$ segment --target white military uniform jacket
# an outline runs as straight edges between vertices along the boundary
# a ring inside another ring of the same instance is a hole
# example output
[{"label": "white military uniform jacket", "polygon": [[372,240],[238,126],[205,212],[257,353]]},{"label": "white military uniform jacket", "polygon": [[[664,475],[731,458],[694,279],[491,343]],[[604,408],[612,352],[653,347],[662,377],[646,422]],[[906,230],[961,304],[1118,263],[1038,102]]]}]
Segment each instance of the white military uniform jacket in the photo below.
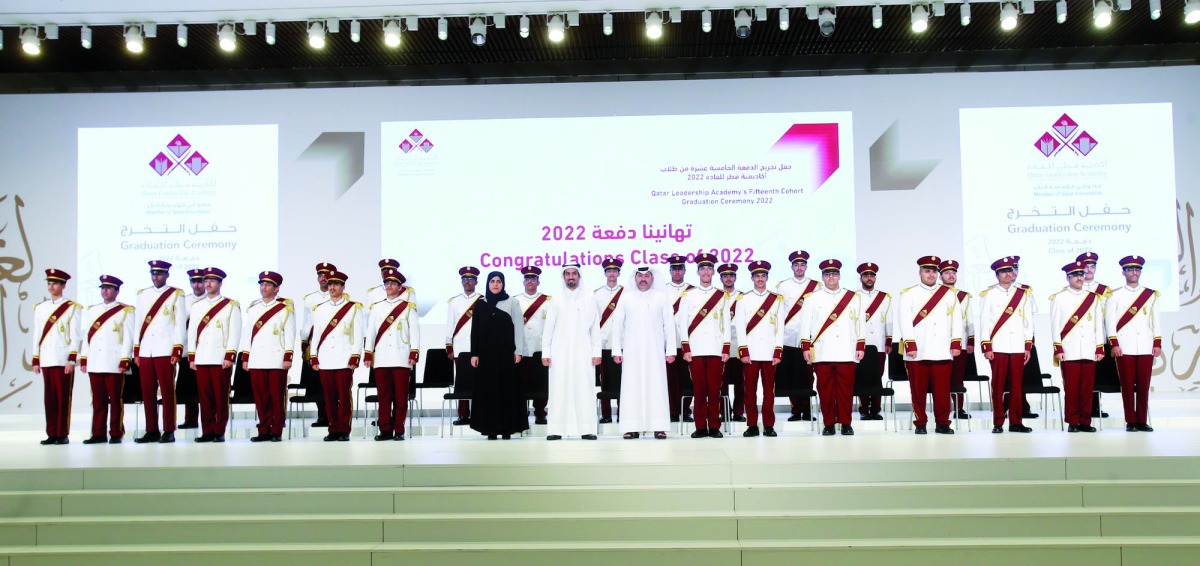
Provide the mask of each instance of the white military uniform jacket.
[{"label": "white military uniform jacket", "polygon": [[[958,312],[958,304],[951,287],[919,322],[914,322],[927,303],[942,285],[927,286],[920,284],[902,290],[897,303],[895,326],[906,349],[906,359],[917,361],[942,361],[953,360],[951,349],[961,349],[962,335],[962,326]],[[916,348],[916,356],[912,357],[907,353]]]},{"label": "white military uniform jacket", "polygon": [[[1051,329],[1053,333],[1055,354],[1063,353],[1066,360],[1094,360],[1096,354],[1102,354],[1104,337],[1103,326],[1103,318],[1101,314],[1102,297],[1085,289],[1078,291],[1068,288],[1051,296]],[[1092,300],[1091,304],[1075,322],[1064,337],[1062,333],[1067,324],[1075,318],[1075,314],[1089,296]]]},{"label": "white military uniform jacket", "polygon": [[[109,374],[122,373],[121,361],[128,367],[132,355],[134,335],[134,307],[114,301],[108,304],[102,303],[88,307],[84,315],[84,323],[81,329],[80,365],[86,365],[87,373]],[[120,309],[116,313],[110,316],[97,326],[97,320],[112,309]],[[96,326],[94,333],[88,338],[93,326]]]},{"label": "white military uniform jacket", "polygon": [[[366,304],[373,305],[378,302],[383,301],[387,299],[386,290],[384,285],[380,285],[369,288],[366,293]],[[416,306],[416,302],[415,290],[411,287],[402,285],[399,293],[398,298],[412,303],[415,310]]]},{"label": "white military uniform jacket", "polygon": [[[684,352],[689,352],[694,356],[719,356],[730,353],[730,346],[732,330],[732,323],[729,317],[729,297],[714,285],[706,288],[697,286],[690,289],[684,294],[680,303],[680,308],[676,316],[677,332],[682,336],[681,345]],[[711,310],[703,314],[702,320],[693,332],[689,330],[693,320],[714,295],[721,297]]]},{"label": "white military uniform jacket", "polygon": [[[733,322],[736,332],[739,358],[748,356],[752,361],[770,361],[775,358],[781,358],[784,335],[783,313],[782,309],[786,300],[782,295],[764,290],[761,294],[753,290],[742,294],[737,300]],[[760,309],[764,311],[762,317],[753,329],[747,331],[748,323]],[[775,297],[771,305],[765,309],[762,308],[767,299],[773,296]]]},{"label": "white military uniform jacket", "polygon": [[[1110,345],[1120,347],[1123,355],[1152,355],[1153,347],[1161,347],[1161,327],[1158,302],[1159,292],[1140,287],[1134,288],[1123,286],[1112,290],[1105,306],[1105,323]],[[1132,309],[1137,299],[1143,292],[1151,293],[1150,297],[1137,311],[1129,322],[1123,326],[1121,330],[1117,330],[1118,323],[1123,316]]]},{"label": "white military uniform jacket", "polygon": [[[832,290],[825,287],[805,297],[805,302],[801,314],[800,332],[802,349],[813,351],[813,362],[856,362],[856,352],[862,351],[865,346],[862,309],[861,301],[857,293],[843,288]],[[835,309],[845,296],[850,298],[845,308],[835,316]],[[832,321],[822,333],[821,329],[828,321]]]},{"label": "white military uniform jacket", "polygon": [[[863,313],[863,328],[865,345],[876,347],[879,353],[886,353],[886,348],[892,345],[892,298],[888,293],[875,289],[870,292],[860,290],[858,294]],[[868,316],[867,309],[881,296],[880,303],[877,309]]]},{"label": "white military uniform jacket", "polygon": [[[32,339],[32,361],[34,366],[49,367],[58,367],[76,363],[82,331],[82,306],[63,297],[56,300],[50,299],[37,303],[34,307],[33,325],[29,328]],[[43,332],[54,313],[65,303],[71,304],[63,313],[50,322],[50,327],[43,337]]]},{"label": "white military uniform jacket", "polygon": [[[475,302],[484,300],[483,296],[477,292],[470,294],[461,293],[450,298],[447,310],[447,320],[445,330],[445,344],[453,349],[453,353],[456,357],[460,354],[471,352],[471,334]],[[470,310],[467,320],[455,334],[455,328],[461,317]]]},{"label": "white military uniform jacket", "polygon": [[297,309],[297,320],[298,342],[302,350],[307,351],[311,346],[313,335],[313,327],[312,312],[318,305],[329,300],[329,292],[317,290],[306,295],[302,299],[302,308]]},{"label": "white military uniform jacket", "polygon": [[960,290],[956,288],[951,288],[959,305],[960,318],[962,326],[960,333],[965,339],[964,344],[973,347],[975,344],[975,338],[976,328],[970,306],[973,296],[969,293]]},{"label": "white military uniform jacket", "polygon": [[1084,289],[1092,292],[1097,295],[1098,307],[1097,315],[1101,318],[1101,333],[1103,337],[1107,338],[1107,330],[1105,317],[1107,300],[1111,293],[1112,289],[1111,287],[1093,280],[1084,282]]},{"label": "white military uniform jacket", "polygon": [[[673,314],[677,319],[682,303],[682,298],[688,291],[695,288],[694,286],[685,282],[677,285],[669,280],[665,285],[663,290],[672,306]],[[677,350],[682,349],[682,341],[686,338],[677,330],[675,336]],[[679,323],[676,323],[677,328]]]},{"label": "white military uniform jacket", "polygon": [[735,289],[732,291],[725,291],[727,296],[727,302],[730,308],[729,315],[729,319],[734,326],[731,332],[731,347],[730,351],[732,356],[739,352],[739,342],[737,329],[735,323],[737,306],[744,293]]},{"label": "white military uniform jacket", "polygon": [[529,295],[522,293],[514,296],[524,316],[532,304],[541,296],[547,296],[545,300],[524,324],[525,350],[523,355],[530,356],[542,350],[542,339],[547,314],[549,307],[550,296],[539,293],[535,295]]},{"label": "white military uniform jacket", "polygon": [[597,310],[602,321],[600,328],[602,349],[612,349],[612,343],[613,325],[615,318],[615,309],[620,307],[620,296],[613,306],[613,312],[609,312],[606,318],[605,314],[613,297],[619,290],[624,295],[623,287],[620,284],[612,288],[605,286],[601,286],[594,291]]},{"label": "white military uniform jacket", "polygon": [[817,292],[822,286],[820,282],[809,278],[797,279],[794,276],[776,283],[776,291],[785,297],[785,303],[782,310],[785,327],[784,346],[793,347],[800,347],[800,312],[798,311],[788,318],[788,314],[792,312],[792,307],[802,300],[806,294]]},{"label": "white military uniform jacket", "polygon": [[[394,299],[386,299],[372,304],[366,324],[365,356],[372,361],[372,367],[395,368],[411,368],[410,359],[417,356],[420,348],[420,327],[416,304],[402,299],[401,295]],[[406,305],[397,316],[391,314],[402,301]],[[381,335],[379,328],[385,327]]]},{"label": "white military uniform jacket", "polygon": [[[258,298],[247,307],[244,323],[241,332],[241,341],[239,349],[243,356],[242,361],[248,363],[250,369],[282,369],[284,362],[292,360],[297,337],[295,308],[291,300],[277,297],[267,304]],[[265,320],[261,317],[282,303],[284,307]],[[258,326],[257,334],[253,331]]]},{"label": "white military uniform jacket", "polygon": [[[993,352],[1009,354],[1019,354],[1028,351],[1032,347],[1033,333],[1033,312],[1029,306],[1029,301],[1033,291],[1027,287],[1021,287],[1015,283],[1007,289],[999,285],[992,286],[980,293],[981,298],[979,331],[980,345],[984,353]],[[1012,310],[1011,314],[999,329],[995,328],[997,322],[1007,310],[1018,289],[1024,289],[1024,295]]]},{"label": "white military uniform jacket", "polygon": [[[183,291],[165,284],[162,288],[147,287],[138,291],[135,312],[134,357],[147,357],[182,356],[183,348],[187,335],[186,325],[189,312],[185,304]],[[164,293],[173,293],[152,316],[151,321],[144,334],[139,337],[144,321],[151,315],[150,310]]]},{"label": "white military uniform jacket", "polygon": [[[191,310],[191,323],[188,327],[188,360],[199,365],[220,365],[225,361],[234,362],[237,351],[241,343],[242,322],[241,308],[237,301],[230,299],[226,305],[216,312],[212,312],[213,308],[227,297],[221,296],[212,298],[206,297],[195,302]],[[199,327],[204,323],[204,329]]]},{"label": "white military uniform jacket", "polygon": [[[366,319],[362,305],[351,301],[345,295],[340,302],[327,301],[318,305],[312,310],[313,332],[310,360],[315,360],[321,370],[347,369],[358,363],[362,356],[364,343]],[[339,319],[334,319],[349,301],[352,305]],[[325,334],[332,321],[332,328]]]}]

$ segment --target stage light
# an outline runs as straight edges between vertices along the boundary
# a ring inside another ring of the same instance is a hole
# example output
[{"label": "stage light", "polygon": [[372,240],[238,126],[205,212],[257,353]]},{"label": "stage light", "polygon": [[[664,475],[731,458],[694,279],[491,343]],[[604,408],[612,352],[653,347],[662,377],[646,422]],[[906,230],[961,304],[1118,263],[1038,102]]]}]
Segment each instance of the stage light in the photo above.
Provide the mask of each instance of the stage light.
[{"label": "stage light", "polygon": [[748,9],[738,9],[735,13],[734,19],[735,29],[735,33],[737,37],[743,39],[748,37],[751,31],[752,17]]},{"label": "stage light", "polygon": [[1016,4],[1009,2],[1001,3],[1000,18],[1000,24],[1003,31],[1010,31],[1016,28],[1017,25],[1018,11]]},{"label": "stage light", "polygon": [[663,31],[663,25],[661,12],[656,11],[646,12],[645,19],[645,34],[648,38],[653,40],[661,38]]},{"label": "stage light", "polygon": [[705,34],[711,32],[712,26],[712,15],[710,10],[704,10],[701,15],[702,17],[702,30]]},{"label": "stage light", "polygon": [[1108,0],[1094,0],[1093,13],[1094,25],[1098,28],[1106,28],[1112,23],[1112,6]]},{"label": "stage light", "polygon": [[1195,24],[1200,21],[1200,0],[1186,0],[1184,6],[1185,23],[1190,24]]},{"label": "stage light", "polygon": [[561,15],[552,15],[547,19],[548,39],[553,42],[556,43],[562,42],[565,38],[565,23]]},{"label": "stage light", "polygon": [[184,24],[178,24],[177,27],[177,43],[179,47],[187,47],[188,43],[188,27]]},{"label": "stage light", "polygon": [[86,26],[81,26],[81,46],[86,49],[92,49],[92,31],[90,27]]},{"label": "stage light", "polygon": [[1066,0],[1058,0],[1056,3],[1056,21],[1060,24],[1064,23],[1067,19],[1068,14]]},{"label": "stage light", "polygon": [[24,27],[20,29],[20,39],[23,51],[30,55],[38,55],[42,52],[40,47],[41,39],[39,36],[37,26],[31,27]]},{"label": "stage light", "polygon": [[929,21],[929,12],[927,6],[919,4],[910,5],[910,13],[911,28],[914,33],[923,33],[928,29]]},{"label": "stage light", "polygon": [[470,19],[469,27],[471,42],[473,45],[482,46],[486,43],[487,25],[485,17],[474,17]]},{"label": "stage light", "polygon": [[444,18],[438,18],[437,23],[437,36],[439,40],[446,40],[448,37],[448,21]]},{"label": "stage light", "polygon": [[133,53],[142,53],[144,49],[144,38],[141,26],[137,25],[126,25],[124,32],[124,36],[126,43],[127,50]]},{"label": "stage light", "polygon": [[350,24],[350,38],[353,43],[357,43],[360,42],[361,36],[361,23],[357,20],[352,20]]},{"label": "stage light", "polygon": [[790,26],[790,16],[788,8],[784,7],[779,9],[779,27],[781,31],[787,31]]},{"label": "stage light", "polygon": [[872,24],[873,28],[878,29],[882,27],[883,20],[882,15],[882,8],[879,4],[872,7]]},{"label": "stage light", "polygon": [[1161,14],[1161,0],[1149,0],[1150,16],[1152,20],[1156,20],[1160,18]]},{"label": "stage light", "polygon": [[604,35],[608,36],[612,35],[613,31],[613,17],[611,13],[607,12],[603,14],[602,21],[602,28]]},{"label": "stage light", "polygon": [[315,49],[323,49],[325,46],[325,41],[326,31],[324,23],[317,21],[311,21],[308,26],[308,41],[311,47]]},{"label": "stage light", "polygon": [[963,2],[960,6],[960,21],[962,26],[968,26],[971,21],[971,17],[970,4],[967,2]]},{"label": "stage light", "polygon": [[520,37],[524,38],[528,38],[530,34],[530,20],[528,16],[522,15],[519,20],[519,33]]},{"label": "stage light", "polygon": [[392,19],[388,20],[385,20],[383,27],[384,41],[385,45],[391,48],[398,48],[401,44],[401,25],[399,19]]},{"label": "stage light", "polygon": [[236,32],[234,24],[230,23],[223,23],[218,25],[218,31],[219,45],[221,49],[227,52],[233,52],[236,48]]}]

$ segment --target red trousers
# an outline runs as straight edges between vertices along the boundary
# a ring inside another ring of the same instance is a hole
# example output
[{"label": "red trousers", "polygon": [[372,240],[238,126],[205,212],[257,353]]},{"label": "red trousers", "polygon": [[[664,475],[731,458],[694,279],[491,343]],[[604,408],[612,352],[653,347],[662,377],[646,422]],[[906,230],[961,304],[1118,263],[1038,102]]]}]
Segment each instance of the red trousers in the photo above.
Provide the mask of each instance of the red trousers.
[{"label": "red trousers", "polygon": [[847,426],[851,424],[852,404],[856,364],[852,362],[817,362],[812,365],[816,372],[818,396],[822,411],[823,423],[826,427],[836,424]]},{"label": "red trousers", "polygon": [[286,369],[250,369],[251,384],[255,404],[258,416],[258,434],[263,435],[281,435],[286,417],[285,408],[287,377]]},{"label": "red trousers", "polygon": [[670,416],[674,419],[678,418],[682,414],[686,416],[692,412],[681,406],[681,393],[683,385],[689,378],[689,364],[683,358],[683,353],[681,349],[677,349],[675,361],[666,364],[668,392]]},{"label": "red trousers", "polygon": [[96,437],[104,437],[106,423],[108,427],[108,437],[119,439],[124,436],[123,417],[123,401],[122,396],[124,380],[124,373],[89,373],[92,396],[92,413],[91,436]]},{"label": "red trousers", "polygon": [[380,432],[393,432],[397,434],[405,434],[405,421],[407,417],[409,384],[411,369],[406,367],[374,367],[377,388],[378,408],[377,422]]},{"label": "red trousers", "polygon": [[1092,399],[1095,377],[1095,364],[1094,360],[1068,360],[1060,363],[1060,368],[1063,379],[1065,420],[1068,424],[1079,425],[1090,425],[1092,413]]},{"label": "red trousers", "polygon": [[932,390],[934,408],[935,424],[948,426],[950,422],[950,395],[949,391],[952,360],[923,361],[905,361],[910,384],[910,388],[914,418],[914,426],[926,426],[927,422],[926,405],[926,395]]},{"label": "red trousers", "polygon": [[[233,368],[225,368],[221,365],[197,365],[196,369],[200,408],[200,418],[202,434],[213,436],[224,436],[229,420],[229,413],[230,391]],[[173,418],[164,422],[174,427],[174,422]],[[173,399],[171,405],[173,411],[174,404]]]},{"label": "red trousers", "polygon": [[745,398],[744,403],[747,426],[758,426],[758,408],[757,399],[758,379],[761,374],[764,393],[762,407],[763,425],[767,427],[773,427],[775,423],[774,405],[775,401],[775,372],[776,366],[769,361],[752,361],[748,364],[743,364]]},{"label": "red trousers", "polygon": [[65,437],[69,435],[70,423],[70,411],[72,398],[74,373],[65,373],[65,366],[41,367],[44,384],[44,400],[46,420],[46,433],[48,437]]},{"label": "red trousers", "polygon": [[693,413],[696,430],[718,429],[721,425],[721,382],[723,370],[723,365],[720,356],[699,356],[693,355],[690,365],[694,391],[694,409]]},{"label": "red trousers", "polygon": [[353,369],[343,369],[329,370],[323,369],[319,370],[329,422],[329,433],[334,434],[349,434],[351,430],[352,402],[351,392]]},{"label": "red trousers", "polygon": [[[882,396],[859,396],[859,411],[861,415],[875,415],[880,414],[881,408]],[[878,353],[879,377],[882,379],[886,372],[887,366],[887,353],[882,351]]]},{"label": "red trousers", "polygon": [[157,357],[139,357],[138,366],[143,405],[146,419],[146,430],[148,434],[160,432],[158,417],[158,394],[161,389],[163,416],[161,432],[174,432],[176,428],[176,406],[174,373],[175,367],[170,362],[170,356],[161,356]]},{"label": "red trousers", "polygon": [[[1022,424],[1023,406],[1022,380],[1024,364],[1024,353],[1013,354],[994,352],[991,362],[993,386],[992,393],[993,416],[994,426],[1001,426],[1005,423],[1006,405],[1010,426]],[[1007,405],[1005,401],[1005,394],[1006,382],[1011,394],[1007,396]]]},{"label": "red trousers", "polygon": [[1153,359],[1152,355],[1124,355],[1116,358],[1117,370],[1121,385],[1121,392],[1124,408],[1126,424],[1147,424],[1148,402],[1148,397]]}]

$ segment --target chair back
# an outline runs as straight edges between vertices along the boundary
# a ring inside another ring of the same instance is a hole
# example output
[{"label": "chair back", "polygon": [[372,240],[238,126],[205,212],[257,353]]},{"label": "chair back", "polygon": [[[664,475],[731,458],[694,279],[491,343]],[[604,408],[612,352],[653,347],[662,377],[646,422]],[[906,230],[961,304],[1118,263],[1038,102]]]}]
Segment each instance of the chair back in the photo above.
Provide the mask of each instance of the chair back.
[{"label": "chair back", "polygon": [[424,364],[424,369],[421,383],[417,385],[422,388],[447,388],[454,384],[454,362],[447,357],[446,348],[432,348],[425,351]]},{"label": "chair back", "polygon": [[122,395],[123,404],[141,403],[143,399],[140,384],[140,373],[137,364],[130,364],[131,373],[124,376]]},{"label": "chair back", "polygon": [[1028,390],[1032,387],[1039,387],[1043,386],[1043,375],[1041,369],[1036,346],[1033,346],[1030,353],[1030,358],[1024,366],[1022,378],[1023,389]]},{"label": "chair back", "polygon": [[854,389],[857,395],[859,391],[869,391],[883,388],[878,359],[878,349],[874,346],[866,346],[864,355],[862,360],[856,365]]},{"label": "chair back", "polygon": [[964,349],[960,355],[965,357],[964,381],[988,381],[988,376],[982,375],[979,372],[978,365],[975,354],[973,353],[968,354]]},{"label": "chair back", "polygon": [[540,350],[529,357],[523,358],[522,364],[528,363],[532,367],[531,371],[533,375],[524,384],[524,392],[526,400],[535,400],[546,399],[548,396],[548,368],[542,365],[542,358]]},{"label": "chair back", "polygon": [[1117,371],[1115,359],[1111,354],[1111,346],[1105,345],[1105,357],[1100,361],[1096,363],[1095,372],[1094,390],[1103,393],[1119,393],[1121,390],[1119,377]]},{"label": "chair back", "polygon": [[887,355],[887,367],[888,379],[892,381],[908,381],[907,370],[905,365],[904,358],[902,351],[902,347],[898,348],[894,347],[892,353]]},{"label": "chair back", "polygon": [[250,404],[254,403],[252,384],[252,380],[248,371],[243,369],[240,360],[240,353],[235,357],[234,366],[234,371],[232,379],[232,393],[230,401],[231,404]]}]

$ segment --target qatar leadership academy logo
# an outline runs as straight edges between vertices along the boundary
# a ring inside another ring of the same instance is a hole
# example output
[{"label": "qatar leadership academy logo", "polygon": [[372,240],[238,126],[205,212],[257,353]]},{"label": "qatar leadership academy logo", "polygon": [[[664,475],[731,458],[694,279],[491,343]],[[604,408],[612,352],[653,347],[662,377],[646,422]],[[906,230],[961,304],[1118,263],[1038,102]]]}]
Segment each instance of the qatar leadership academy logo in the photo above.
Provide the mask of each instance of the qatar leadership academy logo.
[{"label": "qatar leadership academy logo", "polygon": [[1064,113],[1049,130],[1042,135],[1034,144],[1035,148],[1046,157],[1055,156],[1065,149],[1081,157],[1086,157],[1097,147],[1098,143],[1092,135],[1082,129],[1077,122],[1068,115]]},{"label": "qatar leadership academy logo", "polygon": [[196,177],[207,168],[210,162],[181,135],[177,134],[166,146],[166,152],[161,151],[150,161],[149,165],[160,177],[169,174],[177,169],[181,169]]},{"label": "qatar leadership academy logo", "polygon": [[434,145],[419,129],[414,129],[398,146],[403,153],[408,154],[416,148],[427,154],[433,149]]}]

